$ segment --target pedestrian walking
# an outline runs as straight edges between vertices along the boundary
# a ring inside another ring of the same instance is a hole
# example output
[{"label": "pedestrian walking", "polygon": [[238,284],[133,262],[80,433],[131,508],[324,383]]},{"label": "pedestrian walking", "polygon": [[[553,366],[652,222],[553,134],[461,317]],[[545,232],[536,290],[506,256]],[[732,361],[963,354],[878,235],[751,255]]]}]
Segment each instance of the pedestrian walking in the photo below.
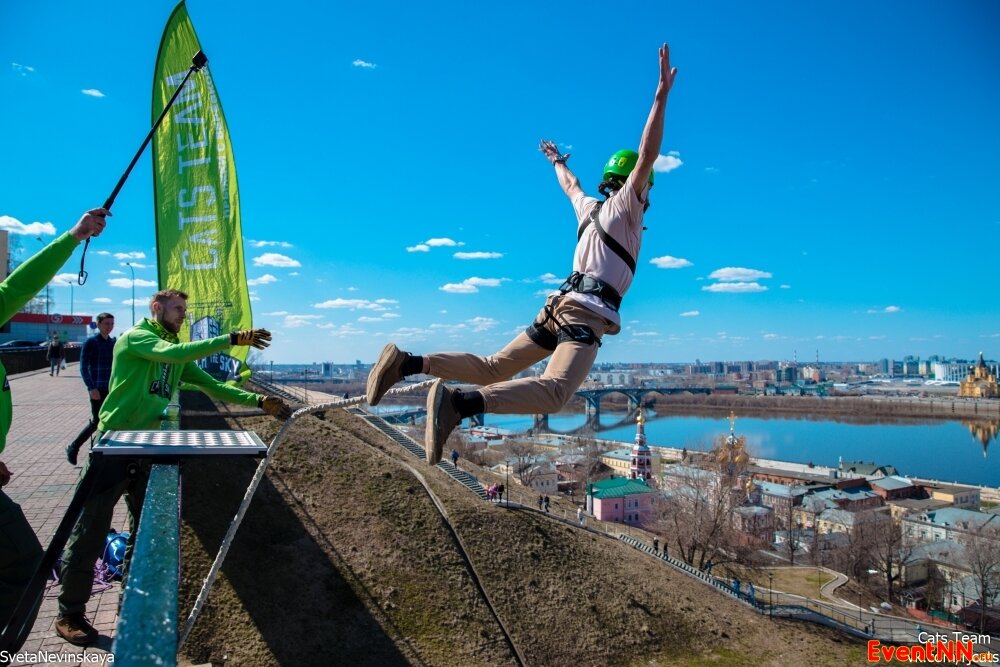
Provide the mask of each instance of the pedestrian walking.
[{"label": "pedestrian walking", "polygon": [[497,498],[498,502],[502,502],[504,499],[505,486],[502,483],[497,486]]},{"label": "pedestrian walking", "polygon": [[584,517],[583,510],[580,506],[577,509],[577,518],[578,522],[582,527],[584,524]]},{"label": "pedestrian walking", "polygon": [[659,552],[659,542],[658,538],[654,537],[653,540],[653,547],[654,553],[658,554]]},{"label": "pedestrian walking", "polygon": [[76,466],[78,453],[82,446],[96,431],[99,420],[99,411],[108,394],[114,345],[117,340],[109,335],[114,328],[115,320],[112,314],[105,312],[96,315],[98,333],[86,340],[81,350],[80,369],[81,377],[87,389],[91,407],[92,417],[88,424],[66,448],[67,461]]},{"label": "pedestrian walking", "polygon": [[458,449],[453,449],[451,455],[451,459],[453,463],[456,467],[460,456],[458,451],[456,450]]},{"label": "pedestrian walking", "polygon": [[[464,418],[483,413],[508,414],[556,413],[567,403],[589,373],[604,335],[617,335],[621,330],[620,310],[622,299],[631,285],[642,240],[644,214],[649,205],[649,192],[653,182],[653,168],[661,147],[667,99],[677,71],[670,66],[668,45],[659,48],[659,79],[637,151],[619,150],[605,163],[598,192],[606,198],[603,202],[585,194],[576,175],[568,167],[569,154],[561,154],[554,142],[543,140],[539,148],[554,168],[557,181],[575,209],[577,239],[571,272],[557,293],[549,296],[532,324],[499,351],[488,357],[461,352],[435,353],[421,356],[402,351],[393,343],[386,344],[369,375],[365,392],[369,405],[377,405],[388,390],[406,376],[422,373],[439,377],[428,394],[425,444],[429,464],[438,463],[445,441]],[[513,379],[520,372],[551,356],[543,375]],[[447,379],[481,385],[478,390],[458,391],[444,386]]]},{"label": "pedestrian walking", "polygon": [[542,495],[539,495],[537,501],[538,508],[540,511],[544,508],[543,507],[544,500]]},{"label": "pedestrian walking", "polygon": [[54,333],[47,347],[46,358],[50,365],[50,376],[59,376],[65,352],[65,347],[58,333]]},{"label": "pedestrian walking", "polygon": [[544,510],[545,512],[549,512],[550,504],[550,500],[549,496],[546,495],[544,498]]}]

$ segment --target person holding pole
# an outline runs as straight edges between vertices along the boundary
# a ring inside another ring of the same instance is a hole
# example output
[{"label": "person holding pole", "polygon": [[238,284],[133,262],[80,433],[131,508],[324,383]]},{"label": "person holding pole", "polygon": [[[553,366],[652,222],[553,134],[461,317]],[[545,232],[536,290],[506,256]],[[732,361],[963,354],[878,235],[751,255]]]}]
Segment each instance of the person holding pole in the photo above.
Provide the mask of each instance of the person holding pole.
[{"label": "person holding pole", "polygon": [[[0,460],[0,630],[6,630],[10,617],[22,596],[42,557],[42,547],[19,505],[3,492],[2,488],[10,482],[13,472]],[[97,236],[105,229],[107,216],[112,215],[104,207],[86,211],[72,228],[47,245],[35,255],[23,263],[0,283],[0,322],[6,322],[53,279],[81,242]],[[4,366],[0,364],[0,454],[5,448],[7,435],[11,425],[13,409],[10,384]],[[17,652],[19,645],[3,647],[8,651]],[[37,613],[37,606],[30,614],[32,621]]]}]

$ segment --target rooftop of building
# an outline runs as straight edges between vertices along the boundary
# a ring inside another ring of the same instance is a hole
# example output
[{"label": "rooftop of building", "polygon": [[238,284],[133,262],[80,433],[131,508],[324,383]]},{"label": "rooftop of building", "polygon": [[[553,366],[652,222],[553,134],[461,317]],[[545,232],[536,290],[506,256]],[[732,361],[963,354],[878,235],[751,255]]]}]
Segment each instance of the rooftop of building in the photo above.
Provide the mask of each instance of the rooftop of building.
[{"label": "rooftop of building", "polygon": [[657,492],[642,480],[626,478],[613,477],[608,479],[595,482],[591,486],[592,491],[591,494],[594,498],[601,499],[647,494]]}]

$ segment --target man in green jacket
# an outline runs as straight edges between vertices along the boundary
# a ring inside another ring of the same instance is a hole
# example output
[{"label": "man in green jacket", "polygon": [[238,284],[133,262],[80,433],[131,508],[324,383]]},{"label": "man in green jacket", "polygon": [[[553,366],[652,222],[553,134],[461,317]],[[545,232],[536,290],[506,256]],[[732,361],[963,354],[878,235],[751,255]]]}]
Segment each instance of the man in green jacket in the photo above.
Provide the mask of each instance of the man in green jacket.
[{"label": "man in green jacket", "polygon": [[[270,344],[271,334],[263,329],[239,331],[209,339],[181,343],[177,335],[186,317],[187,294],[169,288],[154,294],[150,306],[152,315],[119,337],[114,349],[109,392],[100,412],[99,431],[159,429],[161,415],[180,383],[194,386],[215,399],[241,405],[262,407],[269,415],[286,419],[292,410],[281,399],[245,391],[217,380],[196,365],[197,360],[238,345],[264,349]],[[56,624],[56,634],[72,644],[83,646],[96,642],[98,633],[85,617],[86,605],[91,595],[95,562],[101,554],[117,502],[125,494],[131,531],[124,562],[126,576],[148,479],[149,461],[114,456],[104,461],[82,513],[67,542],[62,567],[62,591],[58,599],[59,615]],[[88,459],[80,476],[85,475],[91,464]]]},{"label": "man in green jacket", "polygon": [[[105,217],[112,214],[103,208],[96,208],[86,212],[73,227],[22,264],[0,283],[0,322],[5,323],[10,319],[51,280],[70,257],[81,241],[100,234],[106,224]],[[42,557],[42,549],[36,536],[18,504],[14,502],[0,489],[0,630],[4,629],[16,605]],[[5,368],[0,364],[0,454],[4,449],[12,418],[12,403],[10,387]],[[10,482],[12,473],[0,460],[0,488]],[[15,653],[21,646],[14,646],[9,649]]]}]

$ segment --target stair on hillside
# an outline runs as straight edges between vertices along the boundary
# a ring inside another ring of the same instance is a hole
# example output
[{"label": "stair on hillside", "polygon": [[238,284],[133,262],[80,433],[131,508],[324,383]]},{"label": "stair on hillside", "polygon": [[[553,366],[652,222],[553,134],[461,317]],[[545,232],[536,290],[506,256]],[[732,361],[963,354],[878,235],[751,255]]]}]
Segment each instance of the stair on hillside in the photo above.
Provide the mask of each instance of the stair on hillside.
[{"label": "stair on hillside", "polygon": [[[426,455],[423,447],[417,442],[388,423],[382,418],[368,414],[358,408],[353,408],[349,411],[361,417],[419,459],[426,460]],[[483,500],[487,500],[486,493],[478,479],[469,473],[458,468],[449,461],[443,459],[436,466],[451,476],[457,481],[468,488]]]}]

